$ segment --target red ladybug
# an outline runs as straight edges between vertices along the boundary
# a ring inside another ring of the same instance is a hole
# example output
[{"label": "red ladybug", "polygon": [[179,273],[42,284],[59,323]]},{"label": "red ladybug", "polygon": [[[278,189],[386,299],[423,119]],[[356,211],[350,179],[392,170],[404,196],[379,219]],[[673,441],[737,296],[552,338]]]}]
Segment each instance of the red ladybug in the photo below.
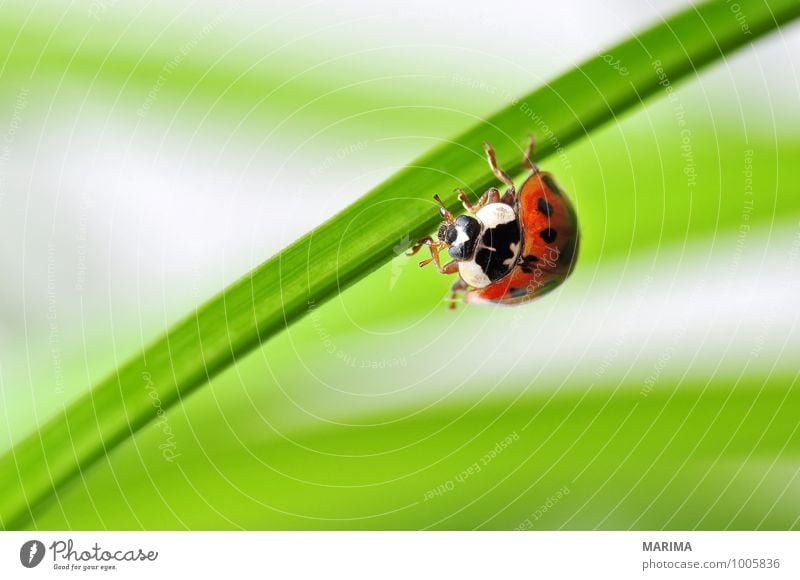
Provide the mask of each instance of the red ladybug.
[{"label": "red ladybug", "polygon": [[[407,253],[414,256],[424,245],[429,247],[432,257],[419,263],[421,267],[433,262],[442,274],[459,274],[459,279],[452,285],[451,308],[455,308],[457,296],[462,292],[466,303],[515,305],[530,301],[552,290],[564,281],[572,271],[578,253],[579,235],[576,213],[570,201],[556,184],[551,174],[539,170],[531,159],[535,143],[531,136],[524,157],[523,165],[531,171],[518,193],[509,175],[496,166],[495,152],[489,144],[485,144],[489,164],[495,176],[508,188],[502,197],[497,188],[489,188],[475,205],[471,204],[463,190],[456,189],[464,207],[471,215],[452,216],[437,195],[433,197],[442,206],[439,211],[445,222],[440,225],[436,241],[430,235],[423,238]],[[453,260],[441,266],[438,253],[446,248]]]}]

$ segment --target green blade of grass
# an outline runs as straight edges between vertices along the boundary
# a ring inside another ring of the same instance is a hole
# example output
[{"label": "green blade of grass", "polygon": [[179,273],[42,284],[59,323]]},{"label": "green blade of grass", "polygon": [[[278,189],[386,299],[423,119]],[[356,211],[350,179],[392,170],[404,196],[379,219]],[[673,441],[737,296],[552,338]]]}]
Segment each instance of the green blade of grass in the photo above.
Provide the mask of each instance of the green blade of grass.
[{"label": "green blade of grass", "polygon": [[[196,440],[181,439],[181,474],[157,450],[164,436],[155,425],[137,434],[137,445],[121,445],[111,465],[97,465],[86,478],[85,486],[71,486],[60,504],[36,511],[35,525],[47,529],[240,529],[513,529],[521,525],[537,529],[797,529],[799,487],[791,481],[797,471],[798,430],[794,410],[800,402],[796,372],[771,375],[769,386],[759,377],[743,378],[733,389],[729,378],[718,376],[684,380],[679,386],[663,380],[648,394],[632,388],[615,391],[615,384],[574,381],[582,388],[562,390],[557,394],[535,391],[515,400],[496,395],[476,404],[433,405],[399,423],[393,414],[371,414],[372,426],[353,429],[330,426],[296,432],[290,440],[238,432],[235,436],[214,420],[219,432],[201,432]],[[564,484],[571,492],[558,507],[524,521]],[[172,415],[175,432],[186,434],[195,417]],[[485,455],[511,434],[520,437],[487,462]],[[479,468],[470,475],[465,470],[477,464]]]},{"label": "green blade of grass", "polygon": [[[594,58],[507,107],[453,140],[423,156],[323,225],[285,249],[193,313],[0,459],[0,525],[7,529],[20,527],[30,520],[32,507],[58,497],[59,489],[141,427],[262,342],[393,257],[398,240],[413,239],[432,230],[438,220],[431,196],[438,192],[454,210],[458,204],[452,189],[458,186],[480,191],[493,184],[481,151],[481,141],[490,141],[497,145],[500,163],[508,169],[519,170],[520,147],[530,131],[539,139],[538,158],[546,157],[619,113],[709,63],[800,15],[800,4],[793,0],[738,0],[739,12],[735,14],[726,3],[717,2],[692,8],[619,45]],[[608,60],[622,65],[628,74],[622,74]]]}]

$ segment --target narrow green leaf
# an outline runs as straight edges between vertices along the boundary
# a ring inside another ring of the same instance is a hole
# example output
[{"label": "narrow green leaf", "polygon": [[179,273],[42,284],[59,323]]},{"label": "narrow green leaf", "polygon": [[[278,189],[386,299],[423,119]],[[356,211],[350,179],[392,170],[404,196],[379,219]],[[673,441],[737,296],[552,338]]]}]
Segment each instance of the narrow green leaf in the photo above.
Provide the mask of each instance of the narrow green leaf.
[{"label": "narrow green leaf", "polygon": [[654,93],[667,91],[667,86],[800,15],[800,4],[795,0],[737,0],[747,29],[724,1],[694,7],[605,52],[514,103],[457,138],[423,156],[320,227],[269,260],[181,322],[137,356],[0,459],[0,525],[8,529],[21,527],[31,518],[31,507],[56,498],[60,488],[156,416],[157,409],[167,409],[240,357],[300,317],[392,258],[398,241],[423,235],[433,229],[438,220],[431,196],[438,192],[454,210],[458,203],[451,190],[458,186],[480,191],[493,184],[480,150],[482,141],[494,142],[502,165],[511,170],[519,169],[520,148],[529,132],[535,133],[540,145],[536,157],[546,157]]}]

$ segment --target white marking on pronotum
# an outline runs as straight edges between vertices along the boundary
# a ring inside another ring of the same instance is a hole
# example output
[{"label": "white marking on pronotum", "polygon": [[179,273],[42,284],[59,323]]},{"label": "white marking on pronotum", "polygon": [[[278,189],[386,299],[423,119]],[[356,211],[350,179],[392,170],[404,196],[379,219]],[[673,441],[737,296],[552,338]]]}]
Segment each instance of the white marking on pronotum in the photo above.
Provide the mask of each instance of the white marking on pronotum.
[{"label": "white marking on pronotum", "polygon": [[456,229],[457,233],[457,236],[455,240],[452,245],[457,245],[465,243],[469,241],[470,239],[467,233],[461,228],[457,227]]},{"label": "white marking on pronotum", "polygon": [[469,285],[475,288],[483,288],[491,284],[491,280],[482,269],[474,260],[459,262],[459,273],[463,280]]},{"label": "white marking on pronotum", "polygon": [[485,206],[478,211],[475,215],[482,223],[486,228],[490,229],[509,222],[516,220],[516,215],[512,207],[503,203],[493,203]]}]

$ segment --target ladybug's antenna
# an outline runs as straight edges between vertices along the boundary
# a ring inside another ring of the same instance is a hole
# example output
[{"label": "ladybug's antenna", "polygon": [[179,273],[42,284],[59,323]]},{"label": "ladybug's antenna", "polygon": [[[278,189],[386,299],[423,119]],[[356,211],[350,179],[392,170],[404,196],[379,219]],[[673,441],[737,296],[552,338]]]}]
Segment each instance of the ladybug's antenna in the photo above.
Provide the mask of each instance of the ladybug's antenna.
[{"label": "ladybug's antenna", "polygon": [[441,206],[439,212],[441,216],[448,224],[452,224],[454,222],[454,218],[451,212],[448,211],[444,203],[441,199],[437,193],[433,197],[437,202]]}]

